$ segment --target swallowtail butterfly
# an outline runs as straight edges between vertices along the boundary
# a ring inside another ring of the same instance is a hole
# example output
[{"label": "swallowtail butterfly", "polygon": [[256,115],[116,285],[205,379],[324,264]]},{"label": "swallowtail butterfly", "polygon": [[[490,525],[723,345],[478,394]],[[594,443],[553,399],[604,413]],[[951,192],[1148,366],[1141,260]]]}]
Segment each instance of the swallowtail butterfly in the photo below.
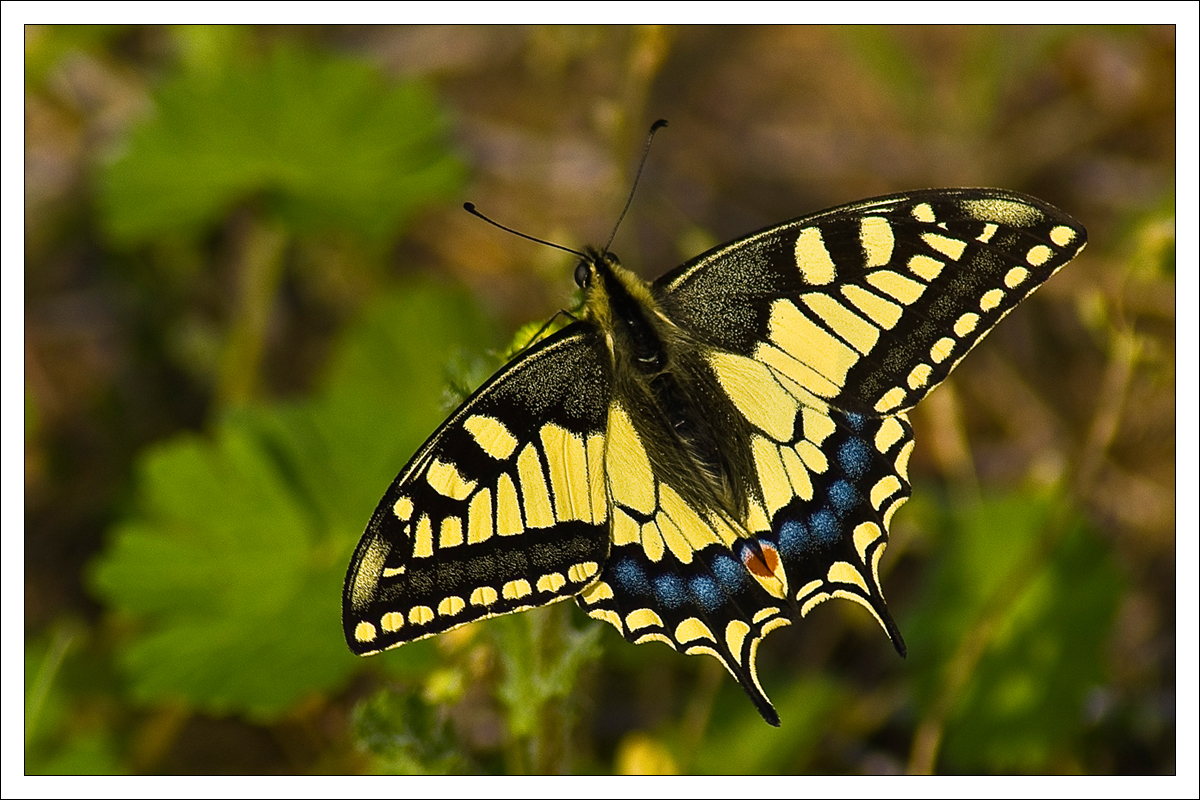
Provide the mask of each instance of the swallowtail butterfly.
[{"label": "swallowtail butterfly", "polygon": [[998,189],[940,189],[898,194],[845,205],[761,230],[711,250],[648,283],[622,266],[611,252],[589,250],[574,271],[585,301],[579,319],[532,346],[497,372],[438,428],[393,481],[371,519],[350,563],[343,593],[344,632],[351,650],[364,656],[480,620],[573,597],[585,613],[614,625],[630,643],[660,641],[684,653],[708,653],[728,668],[769,724],[780,722],[756,674],[756,651],[763,637],[835,596],[861,603],[875,616],[903,656],[904,644],[881,594],[878,571],[891,517],[911,493],[906,471],[914,439],[906,415],[1000,319],[1085,247],[1086,230],[1070,216],[1035,198]]}]

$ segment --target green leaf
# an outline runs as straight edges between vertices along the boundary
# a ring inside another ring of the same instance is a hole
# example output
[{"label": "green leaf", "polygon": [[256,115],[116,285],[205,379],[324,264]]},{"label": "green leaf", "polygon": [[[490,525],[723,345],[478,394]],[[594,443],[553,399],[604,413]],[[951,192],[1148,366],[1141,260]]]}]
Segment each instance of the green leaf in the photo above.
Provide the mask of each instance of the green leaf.
[{"label": "green leaf", "polygon": [[255,202],[299,234],[316,229],[349,230],[376,241],[394,234],[415,210],[453,190],[463,177],[463,166],[445,150],[446,118],[429,91],[417,82],[393,87],[372,65],[351,59],[311,53],[292,45],[278,45],[265,59],[235,60],[236,48],[214,47],[210,51],[229,60],[206,69],[187,71],[162,86],[154,95],[156,114],[132,133],[123,152],[107,168],[101,178],[101,216],[114,243],[132,245],[182,231],[200,232],[223,218],[238,203]]},{"label": "green leaf", "polygon": [[[212,712],[243,712],[262,717],[274,717],[307,693],[334,690],[366,663],[350,654],[343,640],[340,617],[341,586],[352,549],[388,483],[442,416],[436,399],[445,382],[443,364],[463,346],[486,338],[486,328],[466,297],[437,288],[417,284],[373,302],[361,322],[348,332],[328,376],[326,389],[311,401],[288,406],[244,409],[221,420],[212,437],[181,436],[149,451],[139,462],[140,499],[135,512],[115,528],[112,546],[94,563],[94,587],[112,606],[138,621],[138,632],[121,656],[136,695],[144,699],[181,698]],[[373,661],[419,667],[431,659],[428,647],[413,644]]]}]

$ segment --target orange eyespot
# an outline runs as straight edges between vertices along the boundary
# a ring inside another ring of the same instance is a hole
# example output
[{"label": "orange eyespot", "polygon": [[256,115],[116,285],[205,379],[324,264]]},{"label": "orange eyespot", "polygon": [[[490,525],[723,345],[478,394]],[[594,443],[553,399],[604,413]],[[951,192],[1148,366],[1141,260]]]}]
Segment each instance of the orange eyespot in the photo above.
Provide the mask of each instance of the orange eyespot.
[{"label": "orange eyespot", "polygon": [[752,574],[765,578],[774,576],[779,566],[779,556],[774,546],[768,543],[759,541],[757,547],[749,546],[743,547],[741,555],[743,563]]}]

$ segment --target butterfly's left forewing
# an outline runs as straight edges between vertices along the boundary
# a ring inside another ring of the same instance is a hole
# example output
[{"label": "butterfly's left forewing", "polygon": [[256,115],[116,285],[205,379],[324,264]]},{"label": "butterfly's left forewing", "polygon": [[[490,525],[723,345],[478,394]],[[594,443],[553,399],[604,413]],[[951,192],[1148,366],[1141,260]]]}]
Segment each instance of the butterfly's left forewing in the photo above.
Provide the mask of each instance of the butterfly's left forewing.
[{"label": "butterfly's left forewing", "polygon": [[575,594],[594,580],[608,557],[609,514],[603,465],[604,438],[610,383],[590,329],[576,324],[545,340],[501,370],[438,429],[397,477],[376,510],[351,561],[344,588],[343,622],[350,649],[365,655],[448,630],[475,620],[538,606]]}]

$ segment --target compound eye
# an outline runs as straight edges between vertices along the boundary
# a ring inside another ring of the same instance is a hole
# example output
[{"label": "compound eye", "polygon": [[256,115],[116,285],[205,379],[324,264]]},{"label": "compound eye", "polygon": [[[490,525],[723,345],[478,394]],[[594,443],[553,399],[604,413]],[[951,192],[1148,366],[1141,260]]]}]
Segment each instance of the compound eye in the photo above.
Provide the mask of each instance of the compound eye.
[{"label": "compound eye", "polygon": [[578,286],[585,289],[589,286],[591,278],[591,270],[589,264],[585,261],[580,261],[575,268],[574,279]]}]

